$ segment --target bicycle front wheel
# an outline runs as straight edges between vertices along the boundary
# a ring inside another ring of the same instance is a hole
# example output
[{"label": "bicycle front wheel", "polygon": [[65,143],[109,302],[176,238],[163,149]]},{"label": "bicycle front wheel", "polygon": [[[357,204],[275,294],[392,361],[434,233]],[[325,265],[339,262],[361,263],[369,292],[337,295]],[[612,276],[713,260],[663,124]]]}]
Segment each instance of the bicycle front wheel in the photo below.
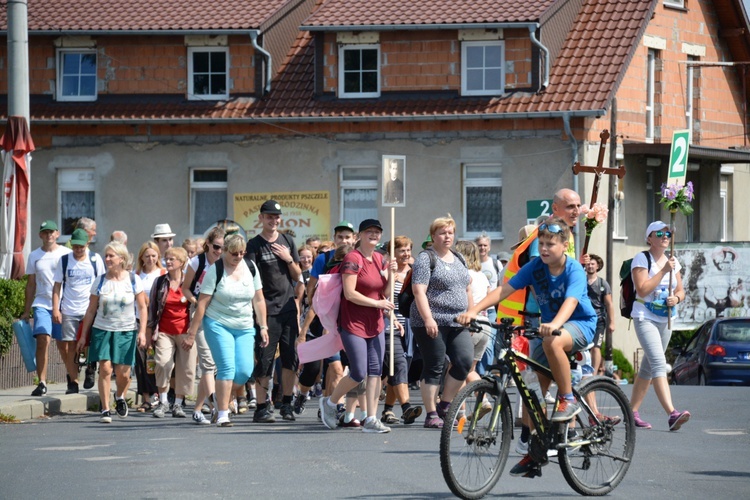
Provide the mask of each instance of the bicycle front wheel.
[{"label": "bicycle front wheel", "polygon": [[469,384],[460,391],[452,402],[445,419],[440,442],[440,458],[443,475],[450,489],[456,496],[466,499],[477,499],[483,497],[495,486],[501,475],[508,457],[512,433],[512,416],[511,407],[506,393],[502,391],[498,394],[496,387],[492,382],[482,379]]},{"label": "bicycle front wheel", "polygon": [[581,495],[598,496],[610,493],[623,479],[630,465],[634,453],[635,441],[635,426],[629,401],[620,388],[608,381],[595,378],[583,383],[578,389],[579,396],[586,401],[592,411],[584,408],[570,424],[561,426],[562,431],[567,431],[567,436],[561,436],[561,442],[567,441],[565,448],[560,450],[558,454],[561,471],[569,485]]}]

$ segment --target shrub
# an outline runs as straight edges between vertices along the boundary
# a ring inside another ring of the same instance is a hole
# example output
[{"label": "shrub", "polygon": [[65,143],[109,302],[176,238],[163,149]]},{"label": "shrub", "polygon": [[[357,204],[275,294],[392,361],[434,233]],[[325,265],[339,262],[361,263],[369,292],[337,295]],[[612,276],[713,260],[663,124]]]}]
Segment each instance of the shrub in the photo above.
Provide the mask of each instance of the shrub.
[{"label": "shrub", "polygon": [[0,356],[7,354],[12,344],[13,335],[12,326],[13,320],[23,314],[25,298],[26,277],[21,280],[9,280],[0,278]]},{"label": "shrub", "polygon": [[625,379],[632,383],[634,379],[634,370],[632,365],[624,355],[621,350],[615,348],[613,351],[613,364],[616,365],[621,372],[621,378],[625,380]]}]

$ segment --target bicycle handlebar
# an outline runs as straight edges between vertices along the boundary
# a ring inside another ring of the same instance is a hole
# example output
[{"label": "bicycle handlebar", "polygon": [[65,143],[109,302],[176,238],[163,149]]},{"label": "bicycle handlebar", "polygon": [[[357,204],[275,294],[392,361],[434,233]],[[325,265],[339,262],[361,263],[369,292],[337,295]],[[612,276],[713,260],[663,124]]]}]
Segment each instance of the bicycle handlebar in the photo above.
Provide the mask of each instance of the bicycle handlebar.
[{"label": "bicycle handlebar", "polygon": [[[500,323],[489,323],[491,327],[497,329],[499,332],[507,334],[520,332],[520,334],[529,339],[542,337],[539,333],[538,327],[532,327],[528,324],[520,325],[513,325],[513,318],[502,318]],[[472,320],[467,327],[471,332],[478,332],[482,330],[482,328],[476,320]],[[561,330],[557,329],[552,332],[552,336],[561,336]]]}]

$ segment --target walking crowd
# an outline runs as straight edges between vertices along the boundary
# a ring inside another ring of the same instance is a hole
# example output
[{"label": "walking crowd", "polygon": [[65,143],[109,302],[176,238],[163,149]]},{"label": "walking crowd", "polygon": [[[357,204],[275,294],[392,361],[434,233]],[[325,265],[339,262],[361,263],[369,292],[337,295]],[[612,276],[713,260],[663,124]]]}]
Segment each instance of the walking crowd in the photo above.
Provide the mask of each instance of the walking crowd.
[{"label": "walking crowd", "polygon": [[[54,221],[44,221],[38,230],[42,245],[29,256],[24,321],[32,317],[39,383],[31,396],[45,395],[49,342],[54,338],[67,370],[67,393],[78,393],[80,367],[86,365],[83,387],[93,388],[97,371],[102,423],[112,423],[112,413],[125,419],[129,410],[125,397],[134,370],[142,403],[136,411],[159,417],[187,418],[184,401],[194,393],[196,377],[200,378],[191,422],[201,425],[233,426],[232,415],[253,411],[253,423],[274,423],[277,417],[290,422],[305,411],[311,397],[319,397],[319,417],[325,428],[359,428],[368,433],[390,433],[392,424],[412,424],[423,414],[423,407],[410,403],[410,388],[419,387],[425,409],[424,428],[442,428],[450,402],[465,383],[475,380],[492,365],[494,341],[490,323],[504,313],[501,302],[519,290],[529,290],[522,302],[524,312],[540,311],[539,327],[543,339],[528,346],[532,357],[551,366],[558,388],[553,420],[570,420],[581,410],[572,393],[568,353],[592,349],[585,375],[599,373],[604,330],[615,331],[610,285],[596,275],[603,265],[601,258],[587,254],[576,260],[572,232],[580,215],[580,198],[573,190],[564,189],[555,194],[552,216],[522,229],[513,255],[490,256],[490,238],[484,233],[472,241],[456,241],[456,224],[450,215],[433,220],[421,252],[414,256],[412,240],[404,235],[383,243],[383,227],[377,219],[364,219],[357,228],[346,220],[336,225],[330,243],[311,238],[298,249],[293,238],[279,229],[283,208],[273,199],[263,203],[259,212],[260,234],[246,241],[242,227],[229,223],[217,224],[200,240],[187,240],[178,248],[169,224],[156,224],[151,240],[142,244],[136,256],[129,252],[124,231],[114,231],[101,256],[88,248],[97,230],[94,220],[80,219],[66,247],[56,243],[60,233]],[[639,299],[634,307],[636,331],[647,355],[635,383],[633,406],[638,427],[651,428],[637,412],[651,382],[669,418],[670,431],[678,429],[691,415],[674,409],[665,379],[664,354],[671,332],[666,328],[666,311],[685,297],[679,275],[671,290],[663,278],[670,269],[679,270],[679,263],[662,253],[671,234],[659,220],[649,225],[645,237],[651,248],[633,260],[633,276]],[[340,308],[333,327],[316,314],[314,300],[322,275],[340,276]],[[527,454],[510,474],[525,475],[535,466]],[[407,285],[414,301],[401,308],[399,297]],[[484,329],[472,335],[465,325],[475,318]],[[529,431],[524,427],[517,449],[524,453]],[[324,352],[317,348],[332,338],[341,343]],[[539,379],[542,398],[551,381]],[[110,409],[112,378],[115,382],[114,411]],[[385,334],[394,328],[393,348]],[[400,418],[393,411],[400,404]]]}]

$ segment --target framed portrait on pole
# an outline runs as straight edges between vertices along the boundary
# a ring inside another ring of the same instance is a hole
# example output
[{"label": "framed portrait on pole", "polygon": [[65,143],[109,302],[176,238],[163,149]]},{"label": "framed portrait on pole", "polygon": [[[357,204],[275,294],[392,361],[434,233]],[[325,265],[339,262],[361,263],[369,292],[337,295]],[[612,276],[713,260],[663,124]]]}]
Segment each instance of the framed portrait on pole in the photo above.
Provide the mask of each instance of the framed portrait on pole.
[{"label": "framed portrait on pole", "polygon": [[382,155],[382,206],[387,207],[405,207],[405,161],[406,157],[402,155]]}]

